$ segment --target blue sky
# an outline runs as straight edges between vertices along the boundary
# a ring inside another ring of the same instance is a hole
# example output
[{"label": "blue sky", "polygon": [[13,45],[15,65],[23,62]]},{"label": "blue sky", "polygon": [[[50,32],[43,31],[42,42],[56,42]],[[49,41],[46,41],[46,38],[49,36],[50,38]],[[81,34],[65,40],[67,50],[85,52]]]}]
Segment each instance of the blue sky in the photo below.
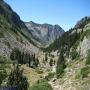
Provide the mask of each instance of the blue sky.
[{"label": "blue sky", "polygon": [[17,12],[21,19],[26,22],[29,21],[33,21],[37,23],[41,23],[41,24],[45,23],[54,24],[52,25],[56,24],[60,25],[65,31],[69,29],[75,25],[77,21],[81,19],[82,17],[86,16],[90,16],[90,0],[5,0],[12,8],[15,12]]}]

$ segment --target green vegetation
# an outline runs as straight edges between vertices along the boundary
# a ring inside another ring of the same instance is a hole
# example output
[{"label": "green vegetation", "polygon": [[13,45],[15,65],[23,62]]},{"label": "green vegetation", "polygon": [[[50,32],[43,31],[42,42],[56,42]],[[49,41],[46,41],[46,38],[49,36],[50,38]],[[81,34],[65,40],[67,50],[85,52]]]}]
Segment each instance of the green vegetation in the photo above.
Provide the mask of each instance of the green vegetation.
[{"label": "green vegetation", "polygon": [[0,55],[0,86],[1,86],[3,82],[8,76],[8,72],[7,71],[10,66],[8,64],[12,63],[10,61],[6,56]]},{"label": "green vegetation", "polygon": [[54,63],[53,59],[50,59],[49,65],[52,66],[53,66],[53,62]]},{"label": "green vegetation", "polygon": [[23,77],[23,70],[20,70],[19,65],[15,65],[17,66],[14,66],[14,68],[11,72],[8,78],[7,86],[8,85],[10,87],[15,87],[15,85],[18,89],[19,90],[28,90],[28,84],[27,79],[24,75]]},{"label": "green vegetation", "polygon": [[83,78],[87,77],[90,72],[90,67],[88,66],[84,66],[86,67],[82,68],[80,73],[81,73],[82,78]]},{"label": "green vegetation", "polygon": [[[7,73],[5,69],[0,69],[0,87],[3,81],[7,76]],[[1,67],[1,66],[0,65],[0,67]]]},{"label": "green vegetation", "polygon": [[53,43],[48,47],[42,50],[47,51],[49,52],[53,50],[58,50],[62,48],[63,46],[65,50],[65,51],[69,51],[70,49],[77,41],[78,40],[80,39],[80,34],[79,32],[78,34],[76,29],[75,32],[71,34],[71,33],[73,29],[70,29],[70,30],[66,32],[60,37],[53,42],[55,43]]},{"label": "green vegetation", "polygon": [[0,38],[3,38],[4,36],[3,32],[0,31]]},{"label": "green vegetation", "polygon": [[66,68],[64,57],[63,55],[64,53],[63,48],[60,53],[59,59],[58,59],[57,63],[56,72],[57,78],[61,78],[62,77],[64,73],[64,69]]},{"label": "green vegetation", "polygon": [[84,18],[83,18],[79,21],[77,23],[74,28],[76,29],[79,28],[81,29],[85,27],[84,26],[90,22],[90,17],[85,16]]},{"label": "green vegetation", "polygon": [[90,29],[89,29],[85,31],[81,34],[80,40],[82,41],[86,35],[86,37],[90,36]]},{"label": "green vegetation", "polygon": [[35,54],[33,55],[31,55],[28,53],[21,52],[19,49],[15,48],[12,50],[12,52],[10,56],[11,60],[16,61],[21,64],[27,64],[28,63],[30,67],[35,68],[38,66],[39,62],[38,58],[35,58]]},{"label": "green vegetation", "polygon": [[76,58],[78,55],[77,51],[73,50],[75,51],[73,51],[70,53],[72,60],[76,59]]},{"label": "green vegetation", "polygon": [[50,86],[46,80],[41,80],[40,82],[39,80],[37,84],[36,82],[36,84],[32,86],[30,90],[52,90],[51,84]]},{"label": "green vegetation", "polygon": [[8,46],[9,49],[11,47],[9,42],[5,41],[7,42],[3,42],[6,43],[4,44]]},{"label": "green vegetation", "polygon": [[56,73],[49,72],[47,76],[45,78],[46,80],[50,80],[50,79],[54,78],[55,74]]},{"label": "green vegetation", "polygon": [[88,53],[86,59],[86,65],[90,65],[90,50],[88,50]]},{"label": "green vegetation", "polygon": [[47,61],[48,60],[47,53],[45,53],[45,61]]}]

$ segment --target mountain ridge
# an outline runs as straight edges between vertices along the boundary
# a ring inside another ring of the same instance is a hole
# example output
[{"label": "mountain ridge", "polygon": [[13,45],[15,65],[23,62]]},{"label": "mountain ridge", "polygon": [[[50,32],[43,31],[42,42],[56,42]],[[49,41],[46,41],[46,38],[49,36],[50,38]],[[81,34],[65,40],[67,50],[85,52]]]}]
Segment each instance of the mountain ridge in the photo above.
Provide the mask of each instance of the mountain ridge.
[{"label": "mountain ridge", "polygon": [[38,42],[40,42],[42,44],[47,44],[45,45],[49,44],[48,45],[51,43],[65,32],[60,26],[56,24],[57,25],[47,24],[48,23],[40,24],[36,23],[32,21],[28,22],[25,22],[25,23],[27,27],[31,32],[33,37],[35,37],[34,40],[36,37],[36,41],[38,38]]}]

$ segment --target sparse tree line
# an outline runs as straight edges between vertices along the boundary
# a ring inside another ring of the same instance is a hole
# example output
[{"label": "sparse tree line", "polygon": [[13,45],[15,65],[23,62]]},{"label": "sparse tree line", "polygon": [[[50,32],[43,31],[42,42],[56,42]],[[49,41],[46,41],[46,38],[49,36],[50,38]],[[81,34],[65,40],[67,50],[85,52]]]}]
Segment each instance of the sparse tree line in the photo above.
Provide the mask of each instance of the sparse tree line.
[{"label": "sparse tree line", "polygon": [[30,67],[35,68],[39,65],[39,61],[38,58],[35,57],[35,54],[31,55],[30,54],[25,52],[25,53],[20,51],[20,50],[16,48],[14,49],[13,49],[11,54],[10,57],[11,60],[16,61],[20,64],[28,64],[29,66]]}]

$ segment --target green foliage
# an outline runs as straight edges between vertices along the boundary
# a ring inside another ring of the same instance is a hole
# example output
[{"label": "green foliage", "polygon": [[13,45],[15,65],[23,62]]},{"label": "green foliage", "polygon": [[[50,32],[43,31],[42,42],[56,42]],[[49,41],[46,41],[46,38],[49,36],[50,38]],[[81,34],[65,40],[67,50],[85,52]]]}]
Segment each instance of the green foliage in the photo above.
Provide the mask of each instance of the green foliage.
[{"label": "green foliage", "polygon": [[0,69],[0,87],[3,81],[7,76],[7,73],[5,69]]},{"label": "green foliage", "polygon": [[81,78],[81,74],[79,72],[75,77],[76,79],[80,79]]},{"label": "green foliage", "polygon": [[4,36],[3,32],[1,30],[0,32],[0,38],[3,38]]},{"label": "green foliage", "polygon": [[47,61],[48,60],[47,53],[45,55],[45,61]]},{"label": "green foliage", "polygon": [[1,55],[0,56],[0,64],[7,64],[11,63],[10,59],[5,56]]},{"label": "green foliage", "polygon": [[86,37],[90,36],[90,29],[89,29],[85,31],[81,34],[80,40],[82,41],[86,35]]},{"label": "green foliage", "polygon": [[18,89],[19,90],[28,90],[28,82],[26,77],[24,76],[23,75],[23,70],[20,70],[20,69],[19,65],[15,65],[17,66],[14,66],[14,70],[12,70],[8,78],[7,86],[8,85],[10,87],[17,87]]},{"label": "green foliage", "polygon": [[14,60],[15,62],[15,60],[19,62],[17,63],[24,64],[28,63],[30,67],[35,68],[38,66],[39,62],[38,58],[35,58],[35,54],[33,55],[31,55],[28,53],[21,52],[19,49],[15,48],[12,50],[12,52],[10,56],[11,60]]},{"label": "green foliage", "polygon": [[57,78],[62,78],[64,73],[64,66],[63,65],[59,65],[58,67],[57,65],[56,74],[57,74]]},{"label": "green foliage", "polygon": [[7,45],[9,49],[10,47],[10,43],[6,41],[5,43],[4,41],[5,45]]},{"label": "green foliage", "polygon": [[84,66],[86,67],[82,68],[80,73],[81,73],[82,78],[83,78],[87,77],[90,72],[90,67],[88,66]]},{"label": "green foliage", "polygon": [[75,26],[75,29],[80,28],[80,29],[84,28],[84,26],[90,22],[90,17],[85,16],[85,17],[80,20],[80,22],[79,20]]},{"label": "green foliage", "polygon": [[52,79],[55,75],[55,73],[49,72],[47,76],[46,75],[45,79],[48,80]]},{"label": "green foliage", "polygon": [[76,58],[78,55],[77,51],[73,50],[75,51],[73,51],[70,53],[72,60],[76,59]]},{"label": "green foliage", "polygon": [[2,55],[0,55],[0,87],[4,79],[5,80],[6,79],[8,75],[7,74],[7,70],[6,72],[7,65],[5,65],[9,63],[9,60],[7,59],[8,58]]},{"label": "green foliage", "polygon": [[53,59],[50,59],[49,65],[52,66],[53,66],[53,62],[54,64]]},{"label": "green foliage", "polygon": [[66,68],[65,62],[63,54],[64,52],[62,48],[60,54],[59,58],[57,62],[56,72],[57,78],[61,78],[64,73],[64,69]]},{"label": "green foliage", "polygon": [[36,84],[32,86],[30,90],[52,90],[51,84],[50,86],[46,80],[42,80],[40,81]]},{"label": "green foliage", "polygon": [[86,65],[90,65],[90,50],[88,50],[88,53],[86,59]]},{"label": "green foliage", "polygon": [[53,42],[55,43],[50,44],[50,46],[42,50],[46,51],[51,52],[49,51],[60,49],[63,47],[64,47],[65,51],[69,51],[70,49],[77,41],[78,40],[80,39],[80,33],[77,33],[77,29],[74,33],[71,34],[71,33],[73,29],[70,29],[70,30],[66,32],[60,37]]}]

